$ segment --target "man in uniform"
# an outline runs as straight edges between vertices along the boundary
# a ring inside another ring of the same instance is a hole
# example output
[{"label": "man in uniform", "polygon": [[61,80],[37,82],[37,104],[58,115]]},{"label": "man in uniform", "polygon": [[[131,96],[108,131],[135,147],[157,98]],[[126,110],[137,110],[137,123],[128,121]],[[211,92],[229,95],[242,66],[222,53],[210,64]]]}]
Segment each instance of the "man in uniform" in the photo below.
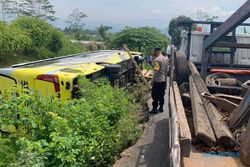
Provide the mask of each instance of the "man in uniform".
[{"label": "man in uniform", "polygon": [[[168,58],[163,56],[160,48],[155,48],[154,50],[154,54],[155,58],[153,64],[154,73],[153,82],[152,92],[153,106],[151,113],[156,114],[159,112],[164,112],[164,108],[163,110],[164,104],[164,98],[165,94],[167,77],[168,69]],[[160,106],[159,108],[158,110],[158,106]]]}]

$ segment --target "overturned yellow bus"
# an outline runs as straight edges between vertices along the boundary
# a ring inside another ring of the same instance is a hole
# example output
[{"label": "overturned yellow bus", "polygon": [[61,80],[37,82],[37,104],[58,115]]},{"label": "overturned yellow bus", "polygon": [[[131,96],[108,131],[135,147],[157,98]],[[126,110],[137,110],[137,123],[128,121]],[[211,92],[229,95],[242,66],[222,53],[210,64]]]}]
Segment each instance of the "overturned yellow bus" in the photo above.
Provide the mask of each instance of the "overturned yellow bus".
[{"label": "overturned yellow bus", "polygon": [[[106,77],[115,84],[121,86],[125,86],[130,83],[134,81],[136,72],[135,68],[129,56],[126,52],[117,50],[107,50],[103,51],[99,51],[74,55],[67,56],[56,58],[48,59],[32,62],[21,64],[14,65],[9,68],[4,68],[0,69],[0,93],[15,86],[20,88],[27,87],[32,90],[35,90],[46,96],[50,96],[55,95],[62,99],[70,99],[77,98],[78,85],[78,77],[81,75],[85,76],[93,81],[101,77]],[[140,53],[136,52],[132,52],[133,55],[138,62],[138,63],[142,63],[143,60]]]}]

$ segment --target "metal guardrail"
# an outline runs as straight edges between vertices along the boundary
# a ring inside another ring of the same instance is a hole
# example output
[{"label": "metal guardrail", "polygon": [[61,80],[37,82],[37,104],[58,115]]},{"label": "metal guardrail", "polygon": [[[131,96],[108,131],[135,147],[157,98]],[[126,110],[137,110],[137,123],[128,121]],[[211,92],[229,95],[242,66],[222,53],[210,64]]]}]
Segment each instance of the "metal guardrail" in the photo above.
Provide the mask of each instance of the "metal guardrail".
[{"label": "metal guardrail", "polygon": [[170,152],[170,166],[173,167],[181,167],[181,156],[180,141],[180,137],[179,124],[177,114],[176,105],[173,90],[172,84],[173,85],[174,78],[175,64],[174,66],[175,60],[175,50],[174,46],[172,46],[171,51],[170,70],[170,83],[168,84],[169,94],[169,102],[168,100],[170,115],[170,124],[169,128]]},{"label": "metal guardrail", "polygon": [[171,167],[181,167],[181,156],[180,141],[179,122],[178,122],[176,106],[174,96],[173,89],[171,85],[170,90],[170,94],[169,103],[171,116],[170,120],[171,124],[170,122],[171,128],[170,126],[171,132],[171,150],[170,157]]},{"label": "metal guardrail", "polygon": [[171,87],[174,79],[174,70],[175,56],[175,49],[173,45],[171,46],[171,50],[170,65],[170,83]]},{"label": "metal guardrail", "polygon": [[[190,25],[191,26],[195,24],[211,25],[217,26],[217,27],[223,24],[225,22],[221,22],[209,21],[185,21],[180,23],[177,25],[183,26]],[[250,23],[243,23],[241,24],[239,25],[241,26],[250,26]]]}]

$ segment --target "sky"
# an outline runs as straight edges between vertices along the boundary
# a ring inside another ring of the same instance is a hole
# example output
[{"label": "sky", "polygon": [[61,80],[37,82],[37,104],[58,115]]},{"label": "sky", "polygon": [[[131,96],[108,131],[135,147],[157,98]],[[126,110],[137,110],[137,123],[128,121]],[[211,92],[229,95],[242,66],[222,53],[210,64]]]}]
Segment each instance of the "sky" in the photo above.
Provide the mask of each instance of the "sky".
[{"label": "sky", "polygon": [[167,27],[171,19],[180,15],[184,15],[189,16],[195,20],[197,17],[197,10],[200,9],[205,12],[206,12],[211,16],[219,16],[218,21],[223,21],[227,18],[247,0],[51,0],[51,3],[55,6],[56,14],[58,21],[54,23],[59,27],[65,26],[65,21],[68,14],[72,12],[72,10],[78,8],[89,16],[86,20],[86,27],[93,28],[99,24],[109,24],[118,28],[126,25],[138,27],[139,26],[153,26],[159,28]]}]

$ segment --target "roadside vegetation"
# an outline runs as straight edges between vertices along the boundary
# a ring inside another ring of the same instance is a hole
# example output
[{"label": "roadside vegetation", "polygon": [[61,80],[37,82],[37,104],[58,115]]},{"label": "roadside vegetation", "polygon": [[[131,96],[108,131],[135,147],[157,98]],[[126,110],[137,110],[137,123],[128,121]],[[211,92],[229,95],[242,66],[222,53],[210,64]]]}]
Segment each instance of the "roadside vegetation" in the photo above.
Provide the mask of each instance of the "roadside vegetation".
[{"label": "roadside vegetation", "polygon": [[72,54],[77,53],[84,52],[85,50],[83,46],[78,46],[74,44],[61,32],[45,21],[36,17],[21,17],[8,24],[5,22],[0,22],[0,58],[2,66],[20,62],[41,59],[54,57]]},{"label": "roadside vegetation", "polygon": [[138,122],[138,105],[133,103],[133,99],[127,92],[111,86],[106,80],[101,80],[95,84],[83,78],[80,82],[81,90],[80,92],[81,98],[77,100],[62,101],[56,98],[49,99],[44,97],[37,93],[27,91],[20,96],[14,96],[13,92],[7,92],[0,95],[0,125],[1,130],[0,137],[0,166],[26,166],[33,167],[37,166],[41,167],[46,166],[110,166],[118,157],[121,151],[131,145],[137,140],[141,133],[141,129]]},{"label": "roadside vegetation", "polygon": [[141,27],[137,28],[127,28],[115,34],[112,38],[109,43],[110,48],[118,48],[122,46],[123,44],[127,44],[130,49],[136,51],[142,52],[146,54],[152,54],[152,50],[156,47],[160,47],[164,50],[167,46],[169,42],[169,38],[165,35],[155,28],[149,27]]},{"label": "roadside vegetation", "polygon": [[0,0],[0,11],[1,15],[0,28],[0,66],[6,66],[17,63],[22,62],[35,60],[54,57],[82,52],[86,50],[83,46],[79,46],[71,43],[70,39],[64,33],[57,29],[53,27],[50,23],[56,20],[54,7],[49,0],[26,0],[18,1],[4,0]]}]

